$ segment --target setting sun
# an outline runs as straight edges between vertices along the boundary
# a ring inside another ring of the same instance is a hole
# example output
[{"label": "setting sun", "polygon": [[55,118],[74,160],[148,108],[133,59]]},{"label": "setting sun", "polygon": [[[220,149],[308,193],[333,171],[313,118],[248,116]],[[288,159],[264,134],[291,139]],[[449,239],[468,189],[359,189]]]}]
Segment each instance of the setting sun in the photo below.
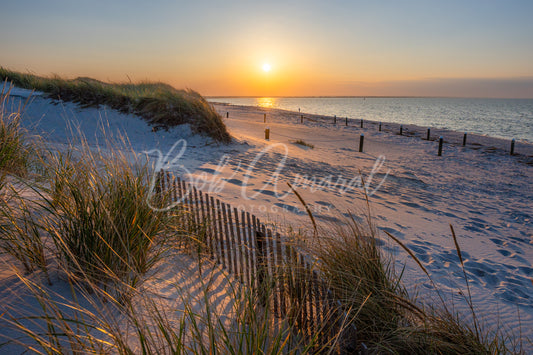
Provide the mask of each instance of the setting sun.
[{"label": "setting sun", "polygon": [[262,71],[268,72],[272,69],[271,68],[270,64],[266,63],[265,63],[262,68],[264,70]]}]

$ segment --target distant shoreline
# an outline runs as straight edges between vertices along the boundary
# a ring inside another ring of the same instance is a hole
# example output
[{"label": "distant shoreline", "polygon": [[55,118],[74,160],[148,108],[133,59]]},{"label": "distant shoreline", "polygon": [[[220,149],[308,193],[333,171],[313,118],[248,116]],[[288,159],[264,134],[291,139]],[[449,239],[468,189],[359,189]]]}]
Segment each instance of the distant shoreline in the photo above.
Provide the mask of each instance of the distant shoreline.
[{"label": "distant shoreline", "polygon": [[340,118],[362,119],[366,121],[389,122],[400,124],[410,124],[430,129],[438,128],[489,136],[502,139],[514,139],[518,141],[533,144],[533,100],[523,99],[478,99],[456,98],[395,98],[375,97],[371,98],[361,97],[301,97],[265,98],[246,97],[239,98],[208,98],[209,103],[217,103],[264,108],[268,107],[296,112]]},{"label": "distant shoreline", "polygon": [[[334,116],[314,114],[299,112],[277,108],[269,108],[258,106],[237,105],[227,103],[211,102],[219,112],[225,107],[229,107],[233,110],[243,111],[248,114],[255,115],[260,114],[261,116],[266,112],[275,112],[279,115],[294,121],[295,126],[300,120],[301,116],[312,119],[323,125],[327,123],[333,121]],[[489,153],[509,154],[510,144],[510,140],[492,136],[473,133],[468,133],[467,143],[464,149],[469,149],[485,151]],[[407,138],[415,137],[421,139],[426,139],[427,127],[420,126],[415,124],[404,124],[382,121],[382,132],[397,135],[401,125],[403,128],[403,135]],[[443,128],[431,128],[432,141],[443,135],[445,143],[457,146],[462,146],[464,132]],[[533,166],[533,143],[527,141],[517,140],[515,143],[515,157],[518,159],[523,159],[526,164]],[[377,131],[380,122],[372,120],[364,120],[364,124],[365,130],[370,129]],[[345,125],[345,118],[339,116],[337,125],[340,127]],[[351,118],[349,120],[350,126],[357,126],[360,120]]]}]

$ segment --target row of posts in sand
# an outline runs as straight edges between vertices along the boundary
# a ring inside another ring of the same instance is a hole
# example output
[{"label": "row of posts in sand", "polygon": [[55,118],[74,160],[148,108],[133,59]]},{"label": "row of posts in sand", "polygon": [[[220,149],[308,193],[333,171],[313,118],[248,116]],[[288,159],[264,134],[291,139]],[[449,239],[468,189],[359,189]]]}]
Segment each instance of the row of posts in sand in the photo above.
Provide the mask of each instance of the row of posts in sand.
[{"label": "row of posts in sand", "polygon": [[[439,143],[438,148],[438,156],[442,156],[442,150],[444,141],[443,136],[440,136],[438,140]],[[359,143],[359,152],[363,152],[364,142],[364,135],[365,134],[361,133]],[[510,155],[514,155],[515,143],[515,139],[511,139]],[[270,140],[270,129],[268,126],[265,130],[265,140]],[[463,134],[462,146],[466,146],[467,140],[467,132]],[[428,141],[432,138],[430,136],[431,128],[427,128],[426,140]],[[403,125],[400,125],[399,130],[399,135],[403,135]],[[360,128],[364,128],[364,120],[360,118]],[[333,120],[333,124],[336,125],[337,123],[337,117],[338,116],[334,115]],[[304,122],[304,115],[300,115],[300,123],[303,124]],[[378,131],[382,132],[382,122],[379,122]],[[264,112],[264,123],[266,123],[267,118],[267,114]],[[348,126],[348,117],[345,117],[345,125]],[[226,112],[226,118],[229,118],[229,112]]]}]

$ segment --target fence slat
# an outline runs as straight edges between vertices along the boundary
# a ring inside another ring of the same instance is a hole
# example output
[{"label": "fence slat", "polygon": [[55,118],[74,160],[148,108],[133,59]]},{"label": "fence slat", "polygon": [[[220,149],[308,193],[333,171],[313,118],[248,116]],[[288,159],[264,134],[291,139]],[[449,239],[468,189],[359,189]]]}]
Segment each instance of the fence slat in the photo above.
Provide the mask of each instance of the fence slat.
[{"label": "fence slat", "polygon": [[251,271],[250,256],[249,258],[250,252],[250,245],[248,242],[248,234],[246,224],[246,215],[244,211],[241,211],[241,218],[240,220],[241,224],[240,228],[241,232],[242,243],[242,247],[244,258],[243,271],[245,275],[246,281],[246,285],[250,287],[251,285]]},{"label": "fence slat", "polygon": [[[252,219],[252,226],[251,224],[253,239],[254,237],[254,243],[255,273],[256,278],[258,279],[259,271],[260,267],[259,258],[259,252],[257,248],[257,236],[256,231],[260,231],[259,228],[259,220],[255,215],[251,215]],[[259,279],[255,282],[257,283],[257,287],[259,287]]]},{"label": "fence slat", "polygon": [[209,230],[210,226],[210,222],[208,216],[207,218],[206,211],[204,201],[204,195],[202,191],[198,189],[199,197],[199,213],[201,216],[201,220],[200,218],[204,240],[206,251],[208,256],[211,257],[210,248],[209,236],[210,234]]},{"label": "fence slat", "polygon": [[262,305],[266,307],[268,301],[265,297],[265,280],[266,276],[265,267],[265,234],[261,230],[256,230],[255,234],[257,254],[256,253],[257,261],[257,283],[258,287],[257,292]]},{"label": "fence slat", "polygon": [[295,312],[297,309],[295,303],[295,293],[294,295],[295,287],[295,270],[294,266],[295,264],[292,258],[292,253],[291,251],[292,247],[290,244],[285,246],[285,256],[287,267],[286,273],[287,283],[287,292],[288,314],[287,318],[291,326],[294,325],[295,319]]},{"label": "fence slat", "polygon": [[307,300],[306,305],[307,303],[308,317],[308,326],[307,326],[310,338],[314,336],[316,330],[315,326],[315,322],[316,318],[315,319],[314,304],[314,291],[312,273],[312,268],[310,263],[306,262],[305,266],[307,289],[306,287]]},{"label": "fence slat", "polygon": [[194,196],[193,198],[193,202],[192,207],[193,211],[192,211],[194,218],[195,229],[197,232],[198,237],[200,237],[199,233],[201,232],[201,228],[202,222],[200,218],[200,214],[199,201],[197,190],[195,186],[192,186],[192,192]]},{"label": "fence slat", "polygon": [[245,271],[247,267],[245,261],[245,248],[243,236],[241,232],[241,226],[239,218],[239,214],[237,208],[234,208],[233,212],[235,225],[237,248],[239,256],[240,270],[239,268],[240,283],[247,285],[246,275]]},{"label": "fence slat", "polygon": [[216,210],[214,202],[214,198],[211,196],[209,196],[209,214],[211,222],[212,231],[211,240],[211,247],[213,251],[213,253],[218,264],[222,263],[221,262],[220,259],[220,253],[218,252],[217,245],[217,241],[219,233],[218,230],[217,221]]},{"label": "fence slat", "polygon": [[317,341],[318,345],[324,345],[327,341],[324,336],[324,328],[325,324],[326,316],[323,312],[325,311],[322,305],[321,298],[322,300],[323,295],[321,287],[322,285],[318,276],[317,272],[313,269],[313,285],[315,297],[314,300],[314,305],[316,312],[315,322],[315,326],[317,337]]},{"label": "fence slat", "polygon": [[229,251],[232,256],[233,266],[233,273],[240,279],[240,275],[238,265],[238,242],[235,237],[235,220],[232,215],[231,205],[226,205],[228,220],[227,226],[229,230],[228,236],[230,240],[230,251]]},{"label": "fence slat", "polygon": [[182,198],[183,202],[182,206],[183,214],[183,223],[186,231],[190,231],[189,201],[188,190],[187,190],[183,180],[180,179],[179,181],[181,192],[182,190]]},{"label": "fence slat", "polygon": [[[225,269],[225,262],[224,251],[222,242],[222,221],[220,211],[220,201],[217,199],[215,200],[211,197],[213,212],[216,217],[215,222],[217,229],[215,236],[214,234],[216,248],[218,257],[218,263],[222,265]],[[216,201],[216,205],[215,202],[213,202]]]},{"label": "fence slat", "polygon": [[228,226],[227,211],[225,203],[221,202],[221,206],[223,219],[223,227],[224,225],[223,237],[225,245],[226,250],[227,264],[228,269],[230,273],[234,273],[233,267],[231,245],[231,239],[229,235]]},{"label": "fence slat", "polygon": [[257,263],[255,258],[256,254],[255,232],[253,228],[252,220],[249,212],[246,212],[246,220],[247,224],[246,226],[248,237],[248,248],[250,260],[250,270],[249,270],[251,282],[251,287],[255,287],[257,280]]},{"label": "fence slat", "polygon": [[269,264],[270,264],[269,273],[271,281],[270,284],[272,286],[273,306],[274,315],[279,316],[280,313],[279,300],[278,276],[276,260],[276,248],[274,244],[275,241],[271,230],[267,229],[268,252]]},{"label": "fence slat", "polygon": [[178,214],[177,218],[180,223],[180,225],[183,225],[184,216],[183,209],[183,204],[184,206],[183,200],[183,196],[181,187],[180,178],[176,177],[173,182],[174,189],[176,189],[176,192],[178,197],[179,205]]},{"label": "fence slat", "polygon": [[276,233],[276,248],[277,246],[276,253],[277,257],[276,261],[277,267],[277,284],[278,288],[277,291],[279,299],[280,307],[280,317],[284,317],[286,315],[285,292],[286,294],[285,285],[285,266],[283,258],[284,253],[283,252],[283,246],[281,242],[281,237],[280,233]]}]

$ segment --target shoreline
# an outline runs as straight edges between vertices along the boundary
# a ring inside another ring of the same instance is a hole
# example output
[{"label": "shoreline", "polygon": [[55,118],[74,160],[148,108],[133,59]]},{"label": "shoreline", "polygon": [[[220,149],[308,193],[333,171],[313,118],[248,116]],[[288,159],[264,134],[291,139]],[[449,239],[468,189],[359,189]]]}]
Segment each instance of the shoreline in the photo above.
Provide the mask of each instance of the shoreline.
[{"label": "shoreline", "polygon": [[[276,226],[306,231],[309,226],[309,218],[296,197],[288,193],[287,182],[296,187],[318,223],[327,228],[354,216],[357,221],[364,223],[365,207],[368,202],[373,224],[378,230],[383,248],[405,268],[405,283],[413,293],[424,289],[424,297],[431,297],[432,286],[413,260],[387,238],[388,232],[403,242],[423,264],[449,302],[453,302],[458,310],[468,312],[468,305],[455,295],[464,290],[463,272],[458,267],[457,252],[449,229],[452,225],[465,256],[465,269],[471,284],[473,303],[486,322],[503,322],[512,327],[533,328],[533,308],[531,303],[533,239],[531,207],[533,176],[533,144],[516,143],[514,156],[509,155],[509,140],[473,134],[469,134],[466,147],[461,146],[463,133],[442,129],[432,129],[431,138],[443,135],[446,142],[441,156],[437,155],[438,141],[425,139],[426,129],[415,125],[404,125],[404,136],[397,135],[400,124],[384,123],[380,133],[376,121],[364,121],[364,128],[360,129],[360,120],[350,120],[347,128],[343,117],[334,125],[332,116],[304,114],[288,110],[214,103],[236,143],[224,150],[229,159],[218,174],[217,162],[208,162],[192,175],[193,181],[210,181],[203,174],[215,177],[226,184],[219,194],[225,201],[238,203],[239,207]],[[365,198],[364,190],[342,188],[361,177],[372,193]],[[360,133],[364,133],[364,150],[359,149]],[[253,194],[253,199],[243,200],[243,192]],[[297,144],[297,140],[315,146],[312,148]],[[304,178],[315,184],[296,184]],[[270,128],[270,138],[265,140],[265,128]],[[301,115],[307,117],[302,125]],[[533,338],[530,330],[525,336]],[[515,316],[519,308],[520,319]]]},{"label": "shoreline", "polygon": [[[431,127],[430,137],[430,141],[437,141],[441,135],[445,145],[449,144],[467,149],[478,150],[488,153],[510,154],[511,140],[474,133],[467,133],[467,144],[463,147],[462,145],[464,133],[448,129]],[[262,113],[272,112],[284,118],[292,120],[294,124],[301,124],[301,116],[304,115],[304,125],[310,119],[320,124],[330,124],[334,127],[334,116],[305,113],[276,108],[267,108],[259,106],[236,105],[228,103],[214,102],[209,102],[216,108],[229,107],[241,111],[248,111],[252,114],[257,112]],[[403,126],[403,130],[402,135],[406,137],[415,137],[426,141],[427,131],[427,127],[423,127],[415,124],[402,124],[391,122],[382,122],[382,133],[386,133],[399,136],[400,126]],[[533,143],[522,140],[515,140],[514,152],[513,156],[527,164],[533,166]],[[379,132],[379,126],[380,122],[371,120],[363,120],[363,130],[368,132],[371,128],[374,132]],[[353,127],[360,128],[361,119],[348,118],[348,126]],[[338,117],[336,127],[345,127],[345,118]]]}]

